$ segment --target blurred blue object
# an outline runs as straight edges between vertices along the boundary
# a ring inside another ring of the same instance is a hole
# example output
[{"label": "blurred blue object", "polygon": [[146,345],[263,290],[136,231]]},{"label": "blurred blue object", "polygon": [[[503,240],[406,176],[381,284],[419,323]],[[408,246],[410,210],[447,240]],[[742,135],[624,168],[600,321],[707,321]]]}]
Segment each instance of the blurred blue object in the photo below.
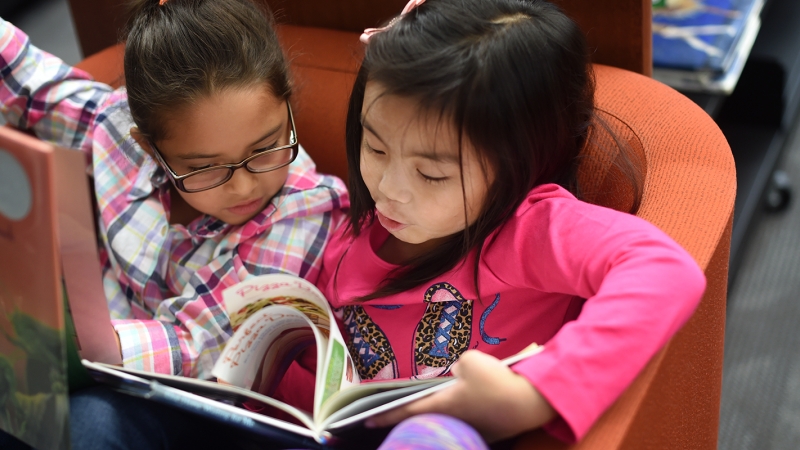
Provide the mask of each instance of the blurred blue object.
[{"label": "blurred blue object", "polygon": [[655,7],[653,11],[653,66],[673,69],[706,71],[716,74],[725,73],[730,67],[740,49],[740,39],[746,27],[756,21],[764,4],[764,0],[665,0],[665,7]]}]

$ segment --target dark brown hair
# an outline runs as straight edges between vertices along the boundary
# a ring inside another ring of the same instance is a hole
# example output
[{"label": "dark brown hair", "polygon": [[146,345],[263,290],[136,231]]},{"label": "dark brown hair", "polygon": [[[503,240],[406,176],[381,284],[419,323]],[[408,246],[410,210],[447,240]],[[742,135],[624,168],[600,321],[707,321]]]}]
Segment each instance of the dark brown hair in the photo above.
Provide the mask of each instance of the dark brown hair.
[{"label": "dark brown hair", "polygon": [[[489,187],[482,211],[476,221],[462,232],[451,236],[433,251],[418,257],[390,275],[377,290],[361,300],[387,296],[416,287],[452,269],[474,248],[478,251],[473,274],[477,290],[480,253],[484,240],[509,218],[533,188],[544,183],[557,183],[580,197],[577,170],[580,154],[594,125],[606,128],[595,114],[593,73],[584,36],[576,24],[551,3],[541,0],[429,0],[398,20],[388,31],[372,35],[351,95],[347,120],[347,151],[350,195],[350,232],[356,236],[374,220],[374,203],[360,173],[360,155],[362,143],[361,115],[367,81],[379,83],[384,90],[382,95],[397,95],[416,99],[422,111],[429,111],[451,121],[458,135],[468,140],[496,176]],[[634,165],[623,162],[623,168],[633,184],[635,210],[639,201],[641,189]]]},{"label": "dark brown hair", "polygon": [[267,83],[275,97],[289,99],[291,87],[287,63],[276,36],[273,17],[266,6],[259,6],[248,0],[169,0],[162,5],[156,0],[133,0],[131,4],[131,14],[127,32],[124,65],[125,80],[132,117],[140,131],[149,141],[157,141],[166,137],[166,123],[172,113],[190,105],[199,99],[228,88],[246,87],[261,83]]}]

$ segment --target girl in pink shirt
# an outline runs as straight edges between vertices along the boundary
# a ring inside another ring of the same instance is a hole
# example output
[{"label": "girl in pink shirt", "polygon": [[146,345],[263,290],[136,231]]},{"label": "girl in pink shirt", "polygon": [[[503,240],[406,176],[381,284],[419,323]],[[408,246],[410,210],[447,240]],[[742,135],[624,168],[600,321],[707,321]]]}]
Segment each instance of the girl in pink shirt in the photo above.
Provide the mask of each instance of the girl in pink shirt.
[{"label": "girl in pink shirt", "polygon": [[[456,375],[456,386],[373,419],[371,426],[387,426],[419,413],[442,413],[459,418],[476,428],[490,442],[542,426],[562,440],[577,441],[628,386],[653,355],[680,329],[698,305],[705,287],[704,275],[690,256],[662,231],[633,215],[582,202],[576,174],[583,148],[594,134],[607,130],[595,114],[593,76],[584,38],[577,26],[552,4],[538,0],[415,0],[387,28],[365,31],[366,52],[349,104],[347,139],[351,203],[349,225],[339,230],[325,251],[319,284],[339,315],[362,379],[381,379]],[[509,368],[498,360],[520,352],[533,342],[543,344],[545,350]],[[622,147],[623,171],[629,175],[635,200],[629,212],[636,212],[642,183]]]}]

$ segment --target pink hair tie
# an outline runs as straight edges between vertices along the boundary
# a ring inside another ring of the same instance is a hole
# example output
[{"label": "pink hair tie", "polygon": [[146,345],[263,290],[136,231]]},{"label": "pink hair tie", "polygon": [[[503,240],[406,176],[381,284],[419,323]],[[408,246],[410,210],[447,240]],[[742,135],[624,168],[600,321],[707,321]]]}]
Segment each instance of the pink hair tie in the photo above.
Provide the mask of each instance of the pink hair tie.
[{"label": "pink hair tie", "polygon": [[[412,11],[417,7],[425,2],[425,0],[410,0],[406,5],[402,11],[400,16],[396,17],[385,26],[380,28],[366,28],[360,37],[360,41],[367,44],[372,35],[382,32],[390,28],[399,20],[406,14]],[[165,1],[167,0],[160,0]]]},{"label": "pink hair tie", "polygon": [[163,6],[168,0],[159,0],[159,6]]}]

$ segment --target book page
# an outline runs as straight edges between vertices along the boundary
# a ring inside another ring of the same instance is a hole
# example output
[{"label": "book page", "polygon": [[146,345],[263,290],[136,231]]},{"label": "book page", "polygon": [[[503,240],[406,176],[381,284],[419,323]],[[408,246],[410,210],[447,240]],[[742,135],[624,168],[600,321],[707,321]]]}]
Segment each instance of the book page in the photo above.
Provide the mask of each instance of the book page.
[{"label": "book page", "polygon": [[317,421],[323,429],[327,424],[348,417],[420,391],[449,381],[453,381],[453,377],[440,377],[420,380],[404,380],[367,382],[351,388],[339,391],[326,402],[318,415]]},{"label": "book page", "polygon": [[[425,397],[450,386],[458,380],[452,377],[439,377],[425,380],[404,380],[364,383],[347,391],[343,391],[339,393],[340,398],[332,398],[330,407],[326,408],[324,420],[317,420],[319,429],[330,431],[342,430],[360,422],[369,417],[382,413]],[[510,366],[536,354],[542,351],[544,347],[535,343],[525,348],[516,354],[502,360],[503,364]]]},{"label": "book page", "polygon": [[454,384],[457,380],[452,377],[441,377],[436,379],[421,380],[415,384],[409,384],[395,389],[373,391],[368,395],[358,399],[334,412],[318,425],[319,429],[334,432],[345,429],[360,423],[366,419],[373,416],[412,402],[430,395]]},{"label": "book page", "polygon": [[[279,274],[270,274],[251,278],[227,289],[222,293],[225,307],[231,318],[231,324],[236,333],[251,316],[262,310],[269,310],[276,306],[291,308],[307,317],[308,322],[319,334],[317,341],[317,364],[316,385],[314,395],[314,418],[318,414],[324,402],[339,391],[360,384],[360,379],[341,333],[333,321],[333,314],[327,301],[319,290],[309,282],[291,275]],[[231,382],[221,373],[213,372],[216,377]],[[278,359],[278,364],[291,363],[290,359]],[[226,348],[234,346],[235,335]],[[283,366],[278,366],[275,371],[282,374]],[[287,344],[275,342],[274,347],[281,347]],[[263,366],[265,370],[269,361],[265,358]],[[243,384],[233,383],[237,385],[245,387]],[[258,390],[264,394],[268,391]]]},{"label": "book page", "polygon": [[226,311],[229,315],[234,332],[252,313],[272,304],[288,306],[306,314],[315,326],[323,330],[326,335],[330,332],[330,324],[332,312],[327,301],[319,290],[312,284],[305,280],[294,276],[282,274],[270,274],[250,278],[223,291],[223,301]]},{"label": "book page", "polygon": [[319,373],[323,374],[321,386],[319,386],[315,396],[314,416],[316,421],[321,421],[329,414],[325,411],[338,403],[332,402],[331,399],[336,397],[343,392],[348,392],[354,388],[360,386],[361,381],[343,338],[339,335],[338,330],[329,341],[329,347],[327,353],[328,357],[323,370]]},{"label": "book page", "polygon": [[328,342],[326,337],[305,314],[289,306],[271,305],[255,312],[240,326],[229,341],[211,373],[222,382],[257,392],[269,396],[274,393],[288,367],[302,351],[313,345],[317,346],[318,360],[323,359]]}]

